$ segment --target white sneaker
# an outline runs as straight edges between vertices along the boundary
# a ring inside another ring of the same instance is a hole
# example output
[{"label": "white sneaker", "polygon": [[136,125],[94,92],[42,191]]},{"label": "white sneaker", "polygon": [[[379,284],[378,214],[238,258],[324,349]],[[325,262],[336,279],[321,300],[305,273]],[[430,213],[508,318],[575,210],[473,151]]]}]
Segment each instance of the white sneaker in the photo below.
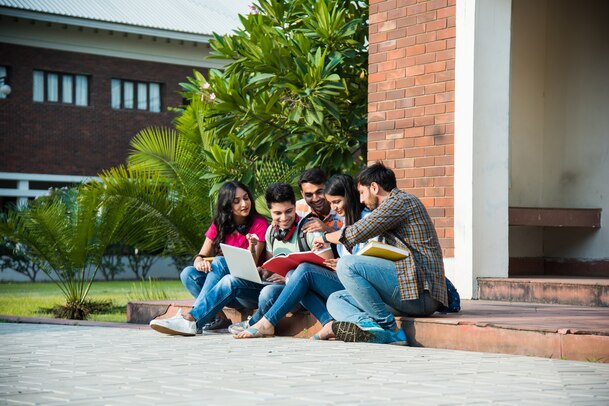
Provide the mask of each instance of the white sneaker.
[{"label": "white sneaker", "polygon": [[194,336],[196,335],[196,322],[187,320],[181,315],[181,309],[179,309],[175,316],[167,319],[158,319],[152,320],[149,324],[151,328],[158,332],[171,335]]}]

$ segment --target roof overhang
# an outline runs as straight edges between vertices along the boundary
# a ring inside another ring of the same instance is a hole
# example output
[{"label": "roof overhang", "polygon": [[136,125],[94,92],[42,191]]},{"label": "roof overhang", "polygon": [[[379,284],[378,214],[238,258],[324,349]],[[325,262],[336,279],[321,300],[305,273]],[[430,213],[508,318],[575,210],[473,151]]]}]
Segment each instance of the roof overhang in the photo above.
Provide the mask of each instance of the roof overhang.
[{"label": "roof overhang", "polygon": [[20,10],[4,7],[0,7],[0,14],[13,17],[67,25],[91,28],[132,34],[143,35],[160,38],[165,38],[175,40],[189,41],[201,43],[208,43],[212,36],[192,33],[174,31],[123,24],[86,19],[82,18],[57,15],[24,10]]}]

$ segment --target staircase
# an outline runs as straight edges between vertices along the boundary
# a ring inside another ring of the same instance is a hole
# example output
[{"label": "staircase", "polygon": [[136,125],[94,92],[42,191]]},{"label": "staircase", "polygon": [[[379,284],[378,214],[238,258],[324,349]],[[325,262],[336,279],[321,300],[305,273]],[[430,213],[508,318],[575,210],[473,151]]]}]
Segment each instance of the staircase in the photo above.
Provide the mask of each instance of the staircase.
[{"label": "staircase", "polygon": [[[479,300],[463,300],[461,313],[439,314],[425,318],[400,317],[398,321],[405,331],[411,346],[512,354],[609,363],[609,279],[596,278],[521,277],[517,278],[479,278]],[[192,300],[181,301],[129,302],[127,312],[128,321],[132,323],[147,323],[155,317],[171,317],[180,307],[187,311],[192,307]],[[322,327],[307,311],[288,315],[276,327],[277,335],[304,338],[310,337]],[[223,312],[234,322],[244,320],[248,315],[226,307]]]}]

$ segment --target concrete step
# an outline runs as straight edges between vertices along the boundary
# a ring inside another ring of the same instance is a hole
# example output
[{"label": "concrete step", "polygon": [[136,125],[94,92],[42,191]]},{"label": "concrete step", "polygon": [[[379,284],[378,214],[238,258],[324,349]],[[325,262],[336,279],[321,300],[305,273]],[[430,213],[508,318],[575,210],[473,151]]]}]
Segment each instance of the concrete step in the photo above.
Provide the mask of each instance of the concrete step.
[{"label": "concrete step", "polygon": [[[194,299],[183,300],[147,301],[129,302],[127,306],[127,323],[148,324],[152,319],[159,318],[168,318],[174,316],[180,308],[183,313],[187,313],[192,307]],[[302,311],[295,313],[289,313],[280,321],[276,327],[276,334],[280,336],[291,336],[301,338],[309,338],[321,329],[320,323],[307,311]],[[240,311],[226,306],[223,310],[224,315],[234,323],[246,320],[253,312],[252,310],[248,311]]]},{"label": "concrete step", "polygon": [[[542,304],[512,303],[476,300],[463,300],[461,313],[439,314],[426,318],[416,318],[402,317],[397,320],[406,332],[410,345],[424,347],[523,355],[609,363],[609,308]],[[128,306],[128,321],[132,323],[148,323],[153,317],[171,317],[179,307],[187,311],[192,305],[192,300],[185,301],[130,302]],[[277,335],[308,338],[322,327],[308,312],[298,312],[283,319],[276,328]],[[233,322],[244,320],[248,315],[225,307],[224,312]]]},{"label": "concrete step", "polygon": [[531,276],[527,277],[507,278],[478,278],[478,297],[482,300],[535,303],[560,304],[582,306],[609,307],[609,278],[563,277],[548,277]]}]

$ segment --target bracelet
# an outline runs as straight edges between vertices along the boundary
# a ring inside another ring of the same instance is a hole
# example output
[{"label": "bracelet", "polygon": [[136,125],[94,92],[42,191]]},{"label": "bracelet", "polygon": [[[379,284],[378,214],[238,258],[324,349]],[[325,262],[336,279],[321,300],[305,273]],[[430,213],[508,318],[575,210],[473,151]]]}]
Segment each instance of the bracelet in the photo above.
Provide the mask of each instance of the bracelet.
[{"label": "bracelet", "polygon": [[330,243],[328,239],[327,240],[327,236],[328,232],[324,232],[322,235],[322,239],[324,243]]},{"label": "bracelet", "polygon": [[193,258],[196,260],[196,258],[200,258],[204,260],[205,260],[206,257],[204,255],[198,254]]}]

